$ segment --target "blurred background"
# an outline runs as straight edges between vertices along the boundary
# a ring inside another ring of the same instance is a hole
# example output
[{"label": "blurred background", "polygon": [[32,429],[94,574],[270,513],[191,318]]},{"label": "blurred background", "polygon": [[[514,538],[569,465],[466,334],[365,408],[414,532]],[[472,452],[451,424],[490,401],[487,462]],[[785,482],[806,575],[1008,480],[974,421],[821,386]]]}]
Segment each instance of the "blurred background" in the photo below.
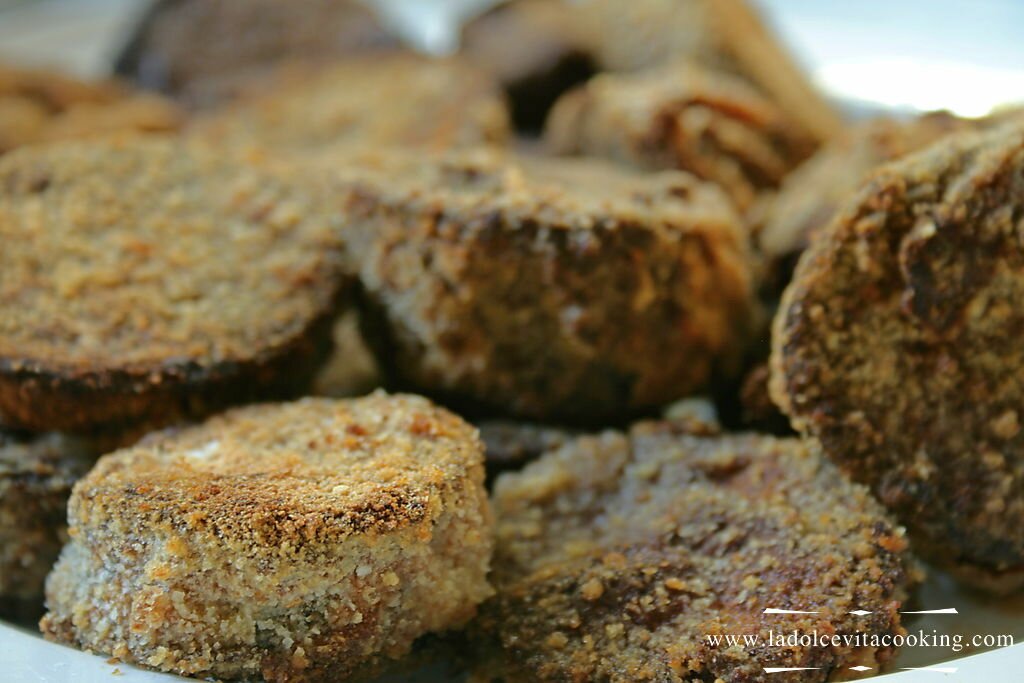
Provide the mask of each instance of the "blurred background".
[{"label": "blurred background", "polygon": [[[1024,101],[1024,2],[1017,0],[867,0],[856,2],[823,2],[819,0],[757,0],[760,7],[787,40],[822,88],[854,105],[908,108],[925,110],[944,108],[965,116],[983,115],[996,105]],[[103,75],[121,44],[128,29],[149,4],[147,0],[0,0],[0,59],[65,68],[82,75]],[[433,52],[448,52],[455,48],[457,22],[494,3],[488,0],[375,0],[388,22],[423,48]]]}]

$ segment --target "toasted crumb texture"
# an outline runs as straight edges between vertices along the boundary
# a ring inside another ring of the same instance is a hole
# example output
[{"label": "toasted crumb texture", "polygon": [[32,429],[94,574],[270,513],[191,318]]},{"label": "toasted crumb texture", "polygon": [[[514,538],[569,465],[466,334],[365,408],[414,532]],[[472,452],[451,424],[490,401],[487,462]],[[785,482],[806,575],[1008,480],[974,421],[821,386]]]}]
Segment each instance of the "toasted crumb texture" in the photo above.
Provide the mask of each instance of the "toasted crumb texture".
[{"label": "toasted crumb texture", "polygon": [[774,322],[771,395],[799,431],[820,438],[826,453],[855,478],[871,485],[880,499],[903,520],[919,550],[986,587],[1010,589],[1024,585],[1024,353],[1019,342],[1024,325],[1024,247],[1024,125],[1016,124],[981,133],[959,134],[877,171],[804,254]]},{"label": "toasted crumb texture", "polygon": [[368,393],[382,384],[382,378],[376,361],[364,341],[359,328],[359,318],[356,311],[350,310],[342,314],[334,324],[333,333],[333,350],[325,363],[318,371],[314,379],[312,390],[314,395],[336,398],[350,398]]},{"label": "toasted crumb texture", "polygon": [[934,112],[906,121],[878,119],[853,127],[844,136],[836,138],[787,178],[779,194],[770,201],[759,237],[759,246],[769,260],[785,271],[777,275],[783,286],[790,276],[796,258],[805,248],[814,235],[830,223],[839,209],[873,170],[885,163],[919,150],[949,134],[969,129],[973,123],[944,112]]},{"label": "toasted crumb texture", "polygon": [[116,72],[149,88],[167,92],[196,108],[215,105],[258,83],[284,59],[328,61],[356,53],[390,50],[398,46],[398,39],[382,27],[375,14],[365,3],[354,0],[304,0],[300,3],[271,0],[159,0],[140,21],[116,62]]},{"label": "toasted crumb texture", "polygon": [[492,548],[489,507],[483,485],[483,454],[476,430],[456,416],[418,397],[379,393],[357,400],[304,399],[291,404],[268,404],[229,411],[197,427],[153,435],[136,446],[107,455],[75,488],[69,504],[70,542],[47,582],[47,608],[40,628],[48,638],[177,674],[234,679],[261,676],[270,681],[339,681],[359,677],[407,654],[417,636],[460,625],[474,615],[476,605],[492,592],[486,580]]},{"label": "toasted crumb texture", "polygon": [[548,112],[559,96],[573,86],[583,82],[595,73],[596,65],[580,34],[581,22],[573,20],[574,10],[568,3],[545,0],[518,0],[499,4],[465,24],[461,33],[461,53],[467,61],[494,75],[508,95],[512,120],[518,130],[534,133],[542,128]]},{"label": "toasted crumb texture", "polygon": [[57,434],[29,436],[0,431],[0,604],[3,616],[20,616],[19,612],[34,612],[37,619],[42,609],[44,580],[67,538],[66,505],[73,483],[86,472],[98,454],[90,442]]},{"label": "toasted crumb texture", "polygon": [[748,243],[733,210],[718,189],[683,173],[636,174],[600,162],[519,157],[475,151],[436,158],[392,157],[373,173],[364,168],[346,180],[349,260],[359,276],[369,341],[392,382],[442,397],[472,414],[499,414],[558,421],[625,420],[630,413],[654,408],[699,389],[719,367],[725,367],[743,344],[752,305]]},{"label": "toasted crumb texture", "polygon": [[115,81],[85,82],[56,72],[12,67],[0,63],[0,155],[22,145],[99,136],[114,132],[130,131],[143,132],[169,132],[179,129],[184,124],[184,115],[175,105],[159,96],[134,92]]},{"label": "toasted crumb texture", "polygon": [[[485,603],[473,628],[484,644],[483,680],[522,681],[604,681],[615,682],[763,681],[763,667],[818,667],[814,670],[772,674],[772,681],[829,681],[857,664],[878,668],[894,654],[890,647],[769,647],[713,646],[707,635],[758,634],[767,642],[768,632],[902,634],[897,611],[915,574],[906,559],[903,531],[893,525],[866,488],[848,482],[811,442],[754,435],[701,436],[667,423],[643,423],[626,434],[611,432],[584,437],[497,481],[494,497],[497,537],[493,577],[497,596]],[[816,612],[812,614],[764,614],[768,607]],[[860,617],[848,612],[862,608],[872,613]]]},{"label": "toasted crumb texture", "polygon": [[34,429],[86,430],[105,423],[149,420],[166,423],[178,416],[199,414],[230,401],[286,395],[304,388],[326,350],[341,279],[338,217],[292,178],[254,157],[237,160],[219,149],[172,139],[128,138],[20,149],[0,159],[0,334],[0,413],[10,425]]},{"label": "toasted crumb texture", "polygon": [[722,187],[741,211],[748,211],[761,191],[778,188],[784,176],[813,151],[815,141],[803,135],[778,107],[740,78],[724,73],[711,71],[686,63],[673,63],[667,66],[630,74],[601,74],[561,98],[550,115],[545,130],[546,143],[554,153],[597,156],[651,170],[682,169]]},{"label": "toasted crumb texture", "polygon": [[289,152],[318,152],[328,147],[375,149],[383,146],[412,147],[442,150],[450,147],[504,142],[508,134],[508,114],[498,85],[482,72],[456,59],[435,59],[401,53],[397,55],[348,59],[325,67],[295,66],[281,69],[276,78],[233,105],[201,118],[193,129],[194,134],[220,143],[255,144]]}]

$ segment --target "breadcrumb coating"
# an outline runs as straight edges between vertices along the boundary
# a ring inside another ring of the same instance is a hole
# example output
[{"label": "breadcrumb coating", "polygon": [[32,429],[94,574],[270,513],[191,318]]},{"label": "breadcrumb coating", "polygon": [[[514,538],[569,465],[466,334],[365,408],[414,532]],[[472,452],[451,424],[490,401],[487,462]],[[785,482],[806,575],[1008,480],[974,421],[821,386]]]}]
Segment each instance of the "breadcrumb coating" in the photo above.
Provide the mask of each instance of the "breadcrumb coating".
[{"label": "breadcrumb coating", "polygon": [[[643,423],[626,434],[611,432],[583,437],[498,480],[494,496],[497,531],[493,578],[497,595],[486,603],[470,633],[481,639],[485,656],[478,673],[482,680],[523,681],[604,681],[615,682],[764,681],[764,667],[818,667],[814,670],[772,674],[772,681],[826,681],[849,673],[847,666],[864,665],[877,669],[893,655],[892,647],[770,647],[767,632],[903,634],[897,611],[916,572],[907,563],[903,530],[893,525],[866,488],[848,482],[811,442],[743,434],[720,436],[695,435],[672,423]],[[713,645],[707,635],[758,634],[764,640],[756,647]],[[765,615],[768,608],[813,611],[809,614]],[[860,609],[871,611],[862,617],[849,612]]]},{"label": "breadcrumb coating", "polygon": [[1024,415],[1024,356],[1019,341],[1024,322],[1020,301],[1024,301],[1024,125],[1017,123],[982,133],[962,133],[884,167],[872,176],[803,255],[774,322],[771,395],[799,431],[820,438],[826,453],[858,480],[870,484],[880,499],[905,523],[917,548],[977,585],[1000,591],[1024,586],[1024,432],[1019,428]]},{"label": "breadcrumb coating", "polygon": [[491,554],[490,515],[483,483],[483,456],[476,430],[456,416],[418,397],[378,393],[352,401],[313,399],[235,409],[195,427],[152,435],[136,446],[105,456],[75,488],[69,505],[70,541],[47,584],[47,614],[40,626],[48,638],[115,656],[122,660],[187,675],[238,678],[261,676],[271,681],[336,681],[362,677],[407,654],[417,636],[458,626],[473,616],[477,603],[492,593],[486,579]]},{"label": "breadcrumb coating", "polygon": [[233,157],[220,148],[168,138],[126,137],[16,150],[0,159],[0,342],[0,411],[13,425],[34,429],[86,430],[98,424],[200,414],[229,401],[286,395],[304,386],[326,350],[336,302],[342,286],[339,219],[320,196],[297,183],[290,175],[255,156]]},{"label": "breadcrumb coating", "polygon": [[559,99],[546,123],[545,137],[548,147],[557,154],[596,156],[650,170],[681,169],[722,187],[741,211],[747,212],[761,192],[779,187],[784,176],[812,152],[815,145],[777,106],[739,77],[679,62],[631,74],[601,74]]},{"label": "breadcrumb coating", "polygon": [[55,72],[14,67],[0,64],[0,155],[22,145],[100,136],[115,132],[135,131],[141,133],[171,132],[183,127],[185,115],[172,103],[156,95],[135,92],[115,81],[83,81]]},{"label": "breadcrumb coating", "polygon": [[392,381],[441,398],[466,411],[575,422],[624,419],[631,413],[651,409],[700,389],[716,370],[726,368],[742,346],[753,303],[747,235],[720,190],[682,173],[637,174],[601,162],[520,157],[476,151],[438,157],[389,157],[371,172],[369,163],[338,183],[347,194],[347,255],[358,278],[370,344]]}]

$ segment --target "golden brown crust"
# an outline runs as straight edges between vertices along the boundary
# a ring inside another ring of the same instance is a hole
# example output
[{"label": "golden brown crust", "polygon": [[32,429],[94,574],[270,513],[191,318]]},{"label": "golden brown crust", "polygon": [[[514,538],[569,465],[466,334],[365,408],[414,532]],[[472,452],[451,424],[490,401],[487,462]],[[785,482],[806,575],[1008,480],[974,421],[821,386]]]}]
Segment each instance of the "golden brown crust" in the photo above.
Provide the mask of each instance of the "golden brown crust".
[{"label": "golden brown crust", "polygon": [[560,99],[551,113],[545,129],[546,144],[555,153],[597,156],[651,170],[681,169],[722,187],[741,211],[747,212],[760,192],[780,186],[783,177],[813,150],[814,141],[802,135],[781,110],[741,79],[726,73],[710,71],[692,64],[679,62],[631,74],[601,74]]},{"label": "golden brown crust", "polygon": [[[82,525],[99,524],[112,515],[141,525],[170,519],[182,534],[245,541],[254,553],[277,553],[283,544],[298,554],[306,547],[356,534],[386,533],[422,522],[428,516],[431,497],[478,465],[479,447],[476,431],[458,417],[417,397],[376,393],[362,399],[343,401],[310,398],[287,404],[267,404],[234,409],[196,426],[153,433],[134,446],[104,457],[81,483],[69,513]],[[231,481],[230,491],[217,490]]]},{"label": "golden brown crust", "polygon": [[274,0],[161,0],[142,18],[116,63],[116,72],[149,88],[165,91],[193,106],[215,105],[260,81],[283,60],[295,58],[325,62],[356,53],[389,50],[398,46],[397,38],[383,28],[372,10],[356,0],[304,0],[300,4]]},{"label": "golden brown crust", "polygon": [[[906,541],[865,488],[847,482],[811,442],[751,435],[699,436],[667,424],[642,424],[627,434],[612,433],[583,437],[517,472],[503,475],[496,484],[494,502],[498,526],[493,578],[498,595],[484,604],[474,627],[484,643],[486,673],[506,681],[625,681],[762,680],[764,666],[821,667],[816,670],[777,675],[784,681],[823,681],[837,668],[863,664],[877,668],[893,655],[892,647],[713,647],[705,636],[720,634],[758,634],[766,640],[768,632],[902,634],[897,611],[913,578],[905,553]],[[765,615],[767,607],[818,612],[804,615]],[[849,611],[865,609],[872,613],[858,618]]]},{"label": "golden brown crust", "polygon": [[1018,586],[1024,576],[1024,477],[1022,473],[1024,393],[1020,378],[1024,362],[1018,341],[1024,322],[1019,303],[1024,295],[1024,254],[1019,237],[1024,193],[1024,128],[1017,124],[981,134],[962,133],[877,171],[804,255],[774,323],[771,394],[799,431],[821,438],[825,451],[856,478],[870,484],[881,500],[903,520],[923,551],[931,548],[935,562],[952,566],[973,566],[977,574]]},{"label": "golden brown crust", "polygon": [[375,332],[369,342],[393,380],[445,398],[472,412],[570,421],[621,420],[698,390],[718,367],[725,367],[742,346],[752,304],[747,237],[719,190],[681,173],[636,174],[595,161],[558,160],[475,153],[448,156],[428,163],[421,156],[384,168],[376,179],[347,179],[350,259],[360,278],[367,323]]},{"label": "golden brown crust", "polygon": [[458,625],[473,615],[476,603],[491,593],[485,579],[491,550],[490,517],[483,485],[482,448],[474,427],[419,397],[378,393],[356,400],[305,399],[291,404],[269,404],[233,410],[195,427],[154,434],[133,447],[105,456],[75,488],[68,508],[72,539],[47,583],[48,614],[40,625],[48,637],[161,669],[190,675],[294,681],[329,681],[358,676],[406,654],[417,636]]},{"label": "golden brown crust", "polygon": [[277,78],[232,105],[198,120],[191,132],[218,143],[253,144],[291,152],[319,152],[328,147],[343,148],[416,147],[441,151],[450,147],[504,142],[508,134],[507,110],[497,84],[479,70],[457,59],[434,59],[405,53],[371,58],[352,58],[323,67],[296,65],[279,70]]},{"label": "golden brown crust", "polygon": [[184,123],[184,114],[170,102],[158,96],[133,92],[119,83],[112,81],[83,81],[55,72],[13,67],[0,64],[0,155],[22,145],[100,136],[109,133],[123,131],[150,132],[170,132],[179,129]]},{"label": "golden brown crust", "polygon": [[85,430],[101,424],[147,419],[167,412],[165,423],[179,416],[200,414],[226,402],[286,394],[302,387],[325,352],[341,280],[336,220],[319,197],[255,157],[236,159],[218,149],[167,139],[128,138],[19,150],[0,160],[0,236],[6,246],[0,258],[0,411],[11,424],[37,429]]}]

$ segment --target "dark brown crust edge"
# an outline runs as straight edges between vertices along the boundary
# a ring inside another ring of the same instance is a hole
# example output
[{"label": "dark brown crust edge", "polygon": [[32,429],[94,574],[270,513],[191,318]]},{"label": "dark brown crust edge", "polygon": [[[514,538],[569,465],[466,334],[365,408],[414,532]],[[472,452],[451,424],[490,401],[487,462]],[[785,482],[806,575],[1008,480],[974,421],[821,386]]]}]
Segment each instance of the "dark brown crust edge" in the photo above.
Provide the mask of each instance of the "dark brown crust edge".
[{"label": "dark brown crust edge", "polygon": [[[936,187],[934,203],[944,202],[949,187],[966,179],[975,187],[985,184],[972,175],[988,155],[999,157],[1011,153],[1015,146],[1004,139],[993,142],[996,134],[965,131],[882,166],[871,174],[832,219],[821,236],[802,254],[794,279],[787,288],[773,324],[773,349],[770,360],[769,394],[781,411],[788,415],[797,431],[816,437],[824,443],[828,452],[834,448],[835,436],[827,433],[829,429],[837,432],[832,408],[811,410],[803,393],[813,382],[815,364],[797,350],[808,335],[807,317],[799,310],[804,304],[814,278],[823,278],[837,258],[852,225],[882,211],[891,214],[923,199],[906,197],[907,172],[921,174],[920,167],[927,162],[935,165],[928,180]],[[919,511],[893,510],[908,530],[914,552],[951,575],[966,586],[995,595],[1005,595],[1024,589],[1024,564],[1017,562],[1005,567],[996,567],[985,557],[969,557],[959,552],[953,553],[945,539],[954,532],[947,530],[936,532],[935,525]],[[867,476],[874,468],[865,469],[862,463],[833,458],[853,479],[869,485],[882,500],[888,504],[877,483]],[[954,281],[942,295],[949,300],[963,294]],[[1006,158],[985,173],[1002,173]],[[1006,134],[1020,133],[1020,125],[1001,128]],[[991,139],[982,145],[980,135],[988,135]],[[931,301],[942,300],[936,294]]]},{"label": "dark brown crust edge", "polygon": [[229,406],[248,402],[292,398],[301,395],[310,385],[317,369],[326,360],[332,345],[332,327],[336,314],[335,301],[341,301],[348,286],[340,286],[329,305],[293,339],[285,344],[240,361],[221,361],[208,366],[192,363],[167,364],[147,370],[141,369],[75,373],[41,366],[28,367],[8,359],[0,359],[0,413],[6,426],[35,431],[85,432],[143,421],[157,427],[182,420],[199,418]]}]

